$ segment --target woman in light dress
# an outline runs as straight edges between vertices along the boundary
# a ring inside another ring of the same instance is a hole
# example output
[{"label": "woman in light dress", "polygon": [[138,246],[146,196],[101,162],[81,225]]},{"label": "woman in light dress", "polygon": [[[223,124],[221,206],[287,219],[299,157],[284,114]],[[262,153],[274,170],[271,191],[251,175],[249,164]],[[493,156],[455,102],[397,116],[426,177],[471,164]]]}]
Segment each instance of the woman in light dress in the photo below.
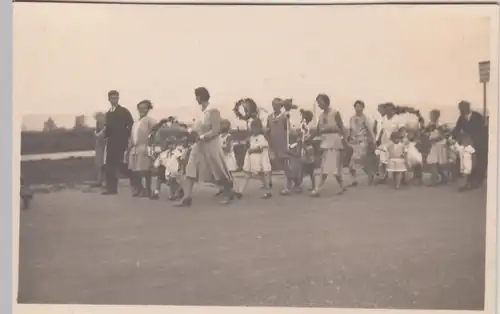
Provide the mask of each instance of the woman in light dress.
[{"label": "woman in light dress", "polygon": [[356,177],[356,166],[360,166],[368,176],[368,181],[370,185],[373,183],[374,173],[374,155],[373,147],[375,140],[375,136],[373,123],[370,120],[364,113],[365,105],[363,101],[357,100],[354,104],[355,114],[350,118],[349,125],[349,143],[353,149],[353,153],[350,159],[349,166],[350,173],[353,180],[350,186],[356,186],[358,183]]},{"label": "woman in light dress", "polygon": [[97,176],[97,180],[93,186],[94,187],[102,187],[104,184],[105,174],[104,170],[105,154],[106,140],[104,136],[105,128],[105,114],[101,112],[94,114],[96,122],[96,127],[94,132],[95,138],[95,158],[94,158]]},{"label": "woman in light dress", "polygon": [[427,164],[432,167],[432,180],[431,185],[446,184],[448,180],[447,169],[449,161],[448,152],[449,149],[446,137],[448,132],[446,126],[441,124],[439,120],[440,116],[440,110],[432,110],[430,113],[430,123],[425,129],[431,143],[431,148],[428,156],[427,157]]},{"label": "woman in light dress", "polygon": [[342,176],[344,140],[346,132],[340,113],[336,110],[332,109],[330,105],[330,98],[325,94],[319,94],[316,99],[316,101],[320,109],[323,110],[319,117],[317,130],[321,137],[321,149],[323,150],[321,162],[321,179],[316,189],[312,191],[311,196],[318,197],[329,175],[333,175],[340,187],[338,194],[342,194],[345,190],[343,183]]},{"label": "woman in light dress", "polygon": [[176,206],[183,207],[189,207],[192,203],[192,194],[195,182],[203,182],[212,183],[223,187],[225,199],[221,202],[225,204],[229,203],[233,195],[233,178],[226,164],[224,155],[220,141],[221,118],[220,111],[215,107],[210,104],[210,92],[204,87],[195,88],[195,94],[197,102],[201,108],[201,114],[200,118],[195,124],[193,130],[197,135],[198,140],[192,147],[186,167],[185,173],[184,190],[184,196],[181,202]]},{"label": "woman in light dress", "polygon": [[[150,135],[154,128],[157,124],[156,120],[149,116],[148,114],[153,107],[151,101],[147,100],[144,100],[138,103],[137,108],[139,115],[139,119],[134,122],[129,142],[128,157],[128,166],[131,172],[131,178],[133,193],[133,197],[152,197],[152,173],[153,159],[149,147]],[[145,187],[143,184],[143,179],[145,182]]]}]

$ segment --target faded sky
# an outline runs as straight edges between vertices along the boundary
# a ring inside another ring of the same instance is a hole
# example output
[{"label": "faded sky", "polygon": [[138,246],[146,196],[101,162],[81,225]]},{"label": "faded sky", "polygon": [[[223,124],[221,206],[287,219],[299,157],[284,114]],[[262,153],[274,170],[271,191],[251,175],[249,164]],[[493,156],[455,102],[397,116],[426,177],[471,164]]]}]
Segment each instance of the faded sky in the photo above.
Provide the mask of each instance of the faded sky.
[{"label": "faded sky", "polygon": [[[71,126],[74,114],[88,114],[107,109],[107,91],[114,88],[121,92],[123,104],[135,113],[135,103],[144,98],[152,99],[156,107],[153,114],[158,117],[171,113],[185,120],[197,111],[192,90],[198,86],[206,86],[226,116],[233,118],[231,111],[234,101],[245,96],[254,98],[260,106],[269,108],[272,97],[293,97],[300,107],[311,108],[316,94],[322,92],[329,94],[334,105],[347,115],[355,99],[363,99],[372,112],[378,102],[388,101],[420,107],[425,111],[435,107],[441,108],[446,119],[454,121],[457,102],[462,99],[470,100],[476,108],[482,109],[482,87],[478,81],[478,61],[490,59],[490,27],[488,18],[446,14],[445,10],[424,11],[409,7],[400,7],[396,12],[386,7],[230,7],[148,6],[14,3],[14,105],[22,109],[26,128],[39,129],[50,113],[60,125]],[[495,95],[489,94],[490,104]]]}]

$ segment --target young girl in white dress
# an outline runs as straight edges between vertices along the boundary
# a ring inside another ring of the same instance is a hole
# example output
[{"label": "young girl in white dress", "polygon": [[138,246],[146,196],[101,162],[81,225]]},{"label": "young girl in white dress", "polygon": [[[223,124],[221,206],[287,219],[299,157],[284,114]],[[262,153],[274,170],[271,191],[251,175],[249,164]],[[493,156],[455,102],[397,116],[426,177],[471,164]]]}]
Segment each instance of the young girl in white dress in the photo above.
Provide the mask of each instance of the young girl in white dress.
[{"label": "young girl in white dress", "polygon": [[398,189],[400,188],[402,182],[403,174],[407,172],[406,161],[406,147],[403,141],[402,136],[400,132],[393,132],[390,137],[391,142],[386,146],[387,148],[388,157],[387,170],[388,174],[392,174],[392,178],[395,188]]},{"label": "young girl in white dress", "polygon": [[[225,162],[229,172],[233,173],[237,171],[238,167],[236,161],[232,136],[230,132],[231,128],[231,124],[229,120],[223,119],[220,124],[221,124],[221,128],[219,138],[220,136],[220,142],[224,157]],[[219,186],[219,191],[214,196],[221,196],[224,192],[224,188]]]},{"label": "young girl in white dress", "polygon": [[244,181],[236,195],[241,198],[249,182],[249,180],[255,176],[260,176],[264,183],[264,188],[265,192],[263,198],[269,198],[273,195],[270,190],[269,184],[272,171],[269,154],[269,145],[264,135],[262,122],[259,120],[253,120],[250,124],[251,135],[248,141],[248,149],[245,158],[243,169],[246,175]]},{"label": "young girl in white dress", "polygon": [[474,167],[476,163],[476,153],[471,140],[469,136],[465,134],[461,135],[460,142],[453,142],[452,149],[459,155],[460,165],[460,171],[464,178],[464,182],[458,191],[464,191],[470,189],[472,186],[471,174]]},{"label": "young girl in white dress", "polygon": [[223,120],[221,123],[221,129],[220,140],[225,160],[227,168],[231,172],[236,172],[238,169],[237,165],[234,151],[234,147],[232,137],[230,132],[231,126],[230,122],[227,120]]},{"label": "young girl in white dress", "polygon": [[422,172],[423,158],[421,152],[417,149],[418,139],[418,130],[409,130],[406,135],[403,141],[406,147],[406,163],[408,170],[412,170],[412,181],[419,185],[423,184]]}]

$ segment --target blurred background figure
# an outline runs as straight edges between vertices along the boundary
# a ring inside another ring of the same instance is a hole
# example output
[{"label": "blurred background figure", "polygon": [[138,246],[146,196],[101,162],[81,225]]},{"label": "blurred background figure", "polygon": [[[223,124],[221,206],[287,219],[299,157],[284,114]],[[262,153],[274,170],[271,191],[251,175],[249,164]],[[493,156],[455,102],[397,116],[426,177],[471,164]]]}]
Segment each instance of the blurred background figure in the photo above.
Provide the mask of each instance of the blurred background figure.
[{"label": "blurred background figure", "polygon": [[95,165],[97,180],[91,187],[103,187],[105,183],[104,163],[105,159],[105,153],[106,141],[104,136],[105,128],[105,114],[102,112],[97,112],[94,116],[96,122],[95,133],[94,131],[95,137]]}]

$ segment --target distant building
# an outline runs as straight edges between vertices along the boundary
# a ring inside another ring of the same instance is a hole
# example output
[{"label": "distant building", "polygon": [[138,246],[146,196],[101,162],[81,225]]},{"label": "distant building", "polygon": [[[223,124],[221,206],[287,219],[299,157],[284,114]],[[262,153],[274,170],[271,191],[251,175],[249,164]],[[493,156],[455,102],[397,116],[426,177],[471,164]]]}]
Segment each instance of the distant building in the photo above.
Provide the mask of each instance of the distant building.
[{"label": "distant building", "polygon": [[55,121],[50,117],[44,122],[43,131],[44,132],[50,132],[54,131],[58,129],[56,123],[55,125]]},{"label": "distant building", "polygon": [[79,115],[75,117],[75,122],[73,128],[73,130],[84,130],[88,129],[88,127],[85,122],[86,122],[86,117],[83,115]]}]

